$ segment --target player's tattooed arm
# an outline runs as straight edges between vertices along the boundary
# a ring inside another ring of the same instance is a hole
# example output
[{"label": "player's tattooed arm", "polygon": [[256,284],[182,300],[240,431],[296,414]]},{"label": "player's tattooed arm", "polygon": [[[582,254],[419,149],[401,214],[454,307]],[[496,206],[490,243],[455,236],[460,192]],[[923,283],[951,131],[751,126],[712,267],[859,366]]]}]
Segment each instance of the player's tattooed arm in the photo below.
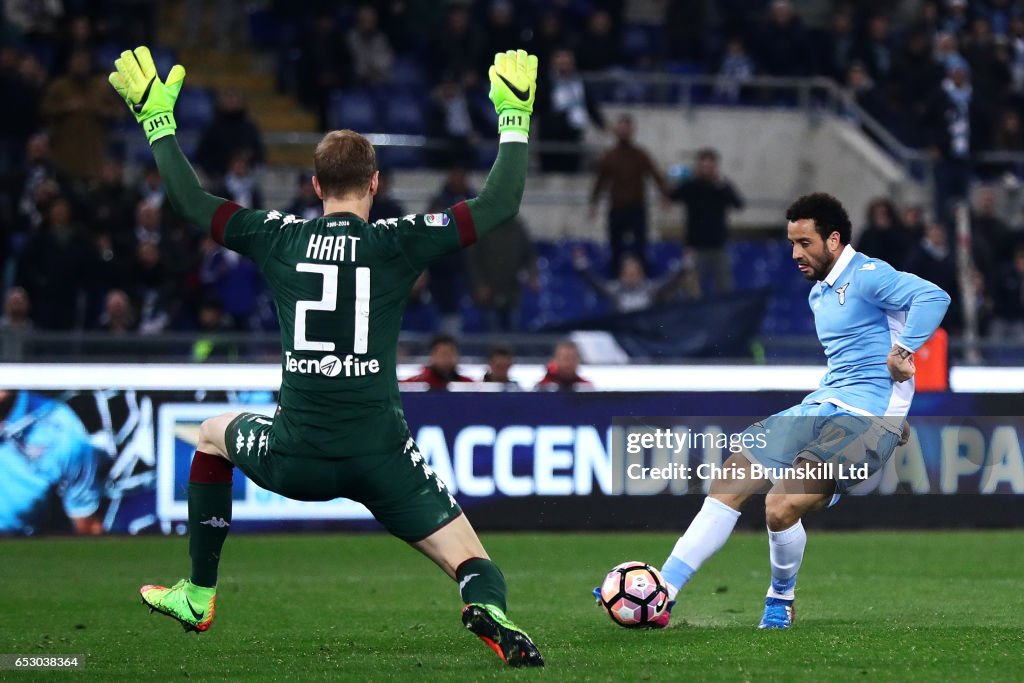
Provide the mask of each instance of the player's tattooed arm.
[{"label": "player's tattooed arm", "polygon": [[913,377],[916,371],[913,353],[909,350],[897,344],[894,344],[888,356],[887,364],[890,375],[895,382],[903,382]]}]

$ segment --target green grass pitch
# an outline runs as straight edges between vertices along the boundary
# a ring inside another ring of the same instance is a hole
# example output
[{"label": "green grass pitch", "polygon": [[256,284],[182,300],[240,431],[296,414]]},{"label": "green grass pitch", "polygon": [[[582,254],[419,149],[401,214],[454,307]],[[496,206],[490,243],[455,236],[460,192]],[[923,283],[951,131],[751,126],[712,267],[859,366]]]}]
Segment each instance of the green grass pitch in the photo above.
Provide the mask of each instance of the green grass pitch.
[{"label": "green grass pitch", "polygon": [[225,546],[216,621],[205,635],[186,634],[173,620],[147,611],[138,600],[137,587],[146,582],[170,583],[187,574],[187,544],[183,538],[38,539],[0,542],[0,653],[88,654],[86,669],[78,672],[0,672],[0,680],[201,680],[232,678],[263,680],[405,680],[428,681],[517,680],[672,681],[676,680],[769,681],[1024,681],[1024,532],[812,533],[798,590],[797,623],[789,633],[756,631],[768,579],[767,544],[764,534],[737,534],[682,592],[671,629],[663,631],[629,631],[617,627],[594,605],[589,592],[615,563],[636,558],[660,564],[675,539],[669,534],[488,534],[482,539],[509,579],[511,616],[533,636],[548,661],[545,670],[511,671],[460,626],[457,587],[420,554],[384,535],[234,535]]}]

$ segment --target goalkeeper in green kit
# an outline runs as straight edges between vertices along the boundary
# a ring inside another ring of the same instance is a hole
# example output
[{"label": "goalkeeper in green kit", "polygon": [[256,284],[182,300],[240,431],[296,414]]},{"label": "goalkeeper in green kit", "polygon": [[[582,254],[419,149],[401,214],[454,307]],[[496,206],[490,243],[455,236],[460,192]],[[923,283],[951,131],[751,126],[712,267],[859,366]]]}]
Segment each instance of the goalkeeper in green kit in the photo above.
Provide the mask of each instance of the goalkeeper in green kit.
[{"label": "goalkeeper in green kit", "polygon": [[437,213],[390,218],[371,224],[366,221],[379,182],[374,148],[363,136],[348,130],[327,132],[315,149],[313,185],[324,206],[324,217],[306,221],[277,211],[250,210],[204,191],[176,141],[173,108],[185,76],[184,68],[175,65],[161,82],[148,48],[123,51],[109,80],[144,128],[171,204],[184,219],[209,229],[215,241],[254,260],[271,288],[278,311],[284,359],[279,403],[273,419],[250,413],[225,414],[204,421],[190,471],[188,494],[191,576],[168,588],[148,584],[140,589],[143,603],[194,631],[206,631],[214,618],[218,562],[231,522],[231,480],[234,466],[263,488],[296,500],[319,501],[343,497],[363,503],[388,530],[426,555],[459,584],[463,603],[462,622],[511,666],[542,666],[543,658],[529,637],[506,617],[506,583],[500,570],[489,558],[461,508],[419,453],[403,415],[396,376],[396,349],[404,304],[415,280],[431,260],[468,245],[517,215],[525,185],[528,131],[536,91],[537,59],[521,50],[497,54],[489,71],[490,97],[499,115],[500,150],[480,196]]}]

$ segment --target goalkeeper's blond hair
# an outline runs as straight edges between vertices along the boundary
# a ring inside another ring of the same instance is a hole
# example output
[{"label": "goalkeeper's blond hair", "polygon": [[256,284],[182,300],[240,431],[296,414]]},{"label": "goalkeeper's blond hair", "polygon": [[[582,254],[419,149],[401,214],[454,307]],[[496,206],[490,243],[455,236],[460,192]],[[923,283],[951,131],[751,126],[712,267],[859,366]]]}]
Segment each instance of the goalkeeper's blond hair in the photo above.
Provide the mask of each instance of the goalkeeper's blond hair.
[{"label": "goalkeeper's blond hair", "polygon": [[352,195],[361,197],[369,191],[370,182],[377,168],[375,151],[371,143],[363,136],[350,129],[329,131],[317,145],[314,152],[314,170],[324,197],[340,198]]}]

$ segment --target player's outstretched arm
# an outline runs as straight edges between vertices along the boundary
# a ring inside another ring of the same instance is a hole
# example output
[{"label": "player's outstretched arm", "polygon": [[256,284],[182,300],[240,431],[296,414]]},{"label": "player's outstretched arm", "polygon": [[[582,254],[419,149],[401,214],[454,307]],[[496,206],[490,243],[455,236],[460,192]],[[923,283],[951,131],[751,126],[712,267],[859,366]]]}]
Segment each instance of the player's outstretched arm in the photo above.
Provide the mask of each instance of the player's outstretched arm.
[{"label": "player's outstretched arm", "polygon": [[537,57],[522,50],[510,51],[497,54],[489,71],[490,89],[489,96],[498,114],[499,142],[498,155],[479,196],[467,202],[478,238],[517,216],[525,187],[528,158],[528,139],[531,115],[536,94],[538,63]]},{"label": "player's outstretched arm", "polygon": [[169,200],[177,213],[190,222],[209,228],[218,209],[227,201],[209,194],[202,188],[194,171],[178,145],[175,135],[176,127],[173,110],[186,73],[182,65],[175,65],[168,73],[165,81],[160,81],[149,49],[143,45],[134,50],[124,51],[115,62],[115,71],[110,74],[108,80],[125,102],[143,129],[149,142]]}]

